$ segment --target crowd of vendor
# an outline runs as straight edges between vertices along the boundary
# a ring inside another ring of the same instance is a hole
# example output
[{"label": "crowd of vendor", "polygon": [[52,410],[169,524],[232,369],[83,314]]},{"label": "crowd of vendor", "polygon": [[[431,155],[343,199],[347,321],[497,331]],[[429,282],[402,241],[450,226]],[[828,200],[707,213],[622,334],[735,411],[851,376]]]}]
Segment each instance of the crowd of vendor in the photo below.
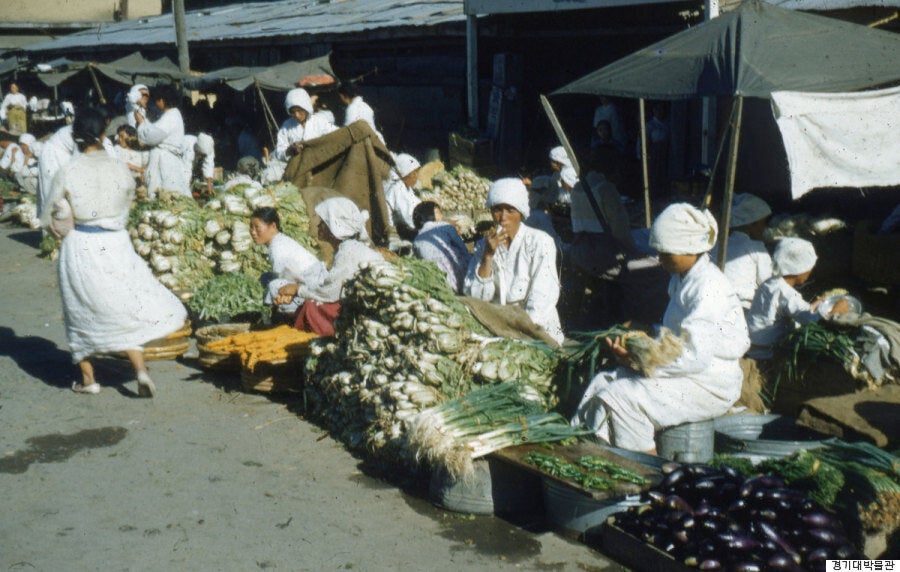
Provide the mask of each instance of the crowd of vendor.
[{"label": "crowd of vendor", "polygon": [[[550,174],[532,179],[500,178],[491,183],[486,204],[494,224],[469,248],[435,202],[419,200],[415,189],[420,162],[407,153],[392,154],[393,169],[383,183],[385,201],[398,239],[392,244],[438,265],[456,294],[524,310],[538,328],[559,345],[574,328],[599,328],[632,318],[655,322],[682,340],[681,356],[649,375],[637,372],[624,342],[609,342],[620,367],[591,380],[572,422],[585,424],[614,446],[653,452],[655,432],[662,428],[723,415],[738,401],[744,377],[739,362],[744,355],[765,360],[793,324],[819,320],[818,301],[807,302],[796,289],[806,283],[817,260],[812,244],[800,238],[782,238],[771,256],[761,238],[772,210],[762,199],[745,193],[735,196],[729,229],[720,229],[712,213],[686,203],[671,203],[655,220],[644,245],[633,235],[612,175],[596,170],[598,165],[614,166],[603,146],[617,136],[618,119],[600,107],[592,170],[580,177],[562,146],[550,150]],[[137,185],[144,185],[147,199],[164,189],[190,197],[195,178],[212,195],[216,142],[208,133],[187,134],[176,88],[134,85],[126,96],[125,122],[113,128],[115,143],[108,136],[113,114],[94,108],[77,109],[73,121],[40,143],[23,129],[16,113],[22,98],[4,101],[2,110],[8,132],[19,131],[18,139],[6,138],[0,167],[15,177],[24,191],[37,195],[38,214],[47,230],[64,238],[60,260],[60,275],[69,344],[84,376],[72,388],[81,393],[99,392],[88,357],[98,352],[126,351],[134,364],[142,394],[151,395],[155,389],[138,355],[141,344],[179,328],[185,315],[149,273],[142,271],[123,225]],[[305,331],[332,336],[344,285],[365,264],[386,254],[372,245],[367,232],[368,213],[348,198],[334,197],[317,204],[317,238],[335,253],[329,266],[281,231],[278,211],[269,207],[256,209],[248,220],[253,241],[267,247],[271,266],[266,300],[282,319]],[[304,143],[340,129],[332,111],[316,107],[315,98],[301,87],[287,92],[284,109],[288,117],[278,131],[274,149],[263,166],[253,156],[240,160],[233,184],[280,180],[289,161],[304,150]],[[383,142],[372,111],[352,84],[339,90],[346,108],[342,125],[365,121]],[[547,207],[564,203],[569,214],[564,241]],[[714,262],[719,234],[728,231],[724,273]],[[829,309],[832,314],[847,313],[849,305],[839,302]],[[595,299],[598,290],[607,294],[616,287],[619,298]],[[634,315],[622,315],[622,308],[634,309]]]}]

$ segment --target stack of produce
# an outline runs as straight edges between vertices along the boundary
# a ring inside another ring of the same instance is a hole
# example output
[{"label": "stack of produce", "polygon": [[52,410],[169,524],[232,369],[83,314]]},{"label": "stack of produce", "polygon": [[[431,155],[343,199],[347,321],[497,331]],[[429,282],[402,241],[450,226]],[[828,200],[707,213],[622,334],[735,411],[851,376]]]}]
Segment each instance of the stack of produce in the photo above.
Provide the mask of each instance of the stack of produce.
[{"label": "stack of produce", "polygon": [[459,164],[449,171],[438,172],[433,179],[433,191],[420,193],[420,197],[423,201],[430,200],[436,201],[445,212],[455,211],[470,212],[484,211],[487,197],[491,181],[478,176],[474,171]]},{"label": "stack of produce", "polygon": [[532,387],[517,383],[500,383],[479,388],[463,396],[425,410],[412,419],[409,425],[409,446],[415,453],[417,459],[425,459],[433,466],[442,466],[452,479],[467,478],[474,476],[474,460],[497,450],[529,442],[553,442],[586,434],[590,431],[572,428],[565,418],[556,413],[546,413],[543,399]]},{"label": "stack of produce", "polygon": [[555,351],[545,344],[487,337],[488,332],[475,321],[449,288],[444,275],[433,263],[403,257],[393,262],[372,263],[364,268],[345,286],[341,312],[335,326],[335,338],[313,341],[312,356],[307,363],[309,404],[336,436],[353,448],[366,448],[383,455],[396,455],[402,460],[413,460],[406,443],[407,424],[419,411],[443,401],[461,396],[480,385],[505,381],[519,381],[534,388],[546,403],[555,398],[554,375],[557,363]]},{"label": "stack of produce", "polygon": [[19,203],[11,207],[12,216],[15,221],[22,226],[32,229],[36,229],[41,228],[41,224],[37,216],[37,209],[34,196],[23,194],[19,198]]},{"label": "stack of produce", "polygon": [[821,570],[827,559],[860,559],[859,552],[849,541],[841,523],[835,516],[799,490],[787,488],[784,480],[776,476],[745,477],[730,467],[716,469],[707,465],[670,463],[663,467],[664,477],[659,486],[645,494],[649,505],[632,508],[615,516],[615,524],[632,535],[666,552],[684,564],[706,570]]},{"label": "stack of produce", "polygon": [[861,530],[870,533],[890,533],[900,528],[900,459],[866,442],[851,443],[835,440],[829,442],[827,446],[797,453],[782,459],[765,460],[755,466],[747,460],[723,455],[716,459],[716,464],[732,466],[747,475],[766,474],[780,476],[790,486],[804,491],[814,500],[829,508],[836,510],[850,522],[858,523]]},{"label": "stack of produce", "polygon": [[156,200],[137,202],[130,213],[128,226],[136,251],[145,258],[160,281],[172,290],[187,296],[215,275],[242,272],[256,277],[269,268],[264,249],[255,246],[250,236],[249,216],[256,207],[269,206],[278,208],[283,232],[313,252],[317,252],[318,242],[309,235],[309,221],[304,200],[295,186],[289,183],[280,183],[263,189],[249,185],[238,185],[201,207],[194,200],[175,193],[161,192]]},{"label": "stack of produce", "polygon": [[224,274],[213,277],[202,286],[194,291],[188,302],[188,307],[198,320],[220,323],[232,322],[236,320],[252,322],[265,321],[271,316],[271,306],[263,302],[266,292],[259,280],[246,274]]},{"label": "stack of produce", "polygon": [[818,236],[824,236],[846,228],[847,224],[843,221],[833,217],[818,215],[801,214],[793,215],[786,214],[773,217],[764,233],[764,241],[771,244],[784,237],[798,237],[810,240]]},{"label": "stack of produce", "polygon": [[255,370],[258,363],[279,363],[292,360],[299,360],[308,355],[310,342],[319,336],[313,333],[303,332],[286,325],[270,329],[237,334],[208,343],[207,347],[211,350],[218,352],[238,354],[244,367],[251,371]]},{"label": "stack of produce", "polygon": [[585,455],[579,458],[572,464],[558,456],[538,451],[531,451],[524,456],[523,460],[533,465],[550,476],[574,480],[586,489],[603,490],[611,490],[621,483],[629,483],[639,485],[647,484],[647,480],[642,476],[634,471],[621,466],[611,461],[595,455]]}]

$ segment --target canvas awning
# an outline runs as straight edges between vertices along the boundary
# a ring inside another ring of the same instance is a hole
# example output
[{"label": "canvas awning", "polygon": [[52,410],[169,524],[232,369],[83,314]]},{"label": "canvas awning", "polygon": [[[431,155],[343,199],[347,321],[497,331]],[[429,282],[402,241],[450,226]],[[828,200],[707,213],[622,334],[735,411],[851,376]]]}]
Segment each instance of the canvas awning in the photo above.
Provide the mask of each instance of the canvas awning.
[{"label": "canvas awning", "polygon": [[830,92],[859,90],[900,81],[900,35],[822,16],[782,9],[758,0],[747,0],[739,8],[653,44],[585,76],[557,90],[552,94],[587,94],[668,100],[723,95],[767,98],[775,90]]},{"label": "canvas awning", "polygon": [[97,72],[114,81],[127,85],[142,83],[152,86],[161,83],[169,83],[191,77],[182,73],[176,64],[166,57],[162,57],[156,60],[150,60],[143,57],[138,51],[112,62],[106,63],[98,63],[90,61],[74,61],[63,57],[44,64],[39,64],[36,74],[39,80],[49,87],[55,87],[86,70],[92,73]]},{"label": "canvas awning", "polygon": [[210,72],[187,81],[185,85],[193,89],[203,90],[224,84],[238,91],[243,91],[252,86],[257,84],[264,89],[285,92],[297,86],[298,82],[305,76],[325,74],[334,76],[330,61],[330,53],[320,57],[299,62],[295,61],[290,61],[267,67],[230,67]]}]

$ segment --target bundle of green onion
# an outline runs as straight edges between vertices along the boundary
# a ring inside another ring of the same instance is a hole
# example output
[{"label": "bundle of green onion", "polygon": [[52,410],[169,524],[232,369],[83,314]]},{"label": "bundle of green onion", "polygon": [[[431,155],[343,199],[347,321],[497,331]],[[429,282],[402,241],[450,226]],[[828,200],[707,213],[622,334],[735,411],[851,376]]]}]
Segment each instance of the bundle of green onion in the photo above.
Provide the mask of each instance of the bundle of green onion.
[{"label": "bundle of green onion", "polygon": [[271,307],[264,303],[265,290],[259,280],[245,274],[225,274],[213,277],[197,290],[188,302],[188,307],[200,320],[209,320],[220,323],[228,322],[236,318],[253,322],[267,319],[271,312]]},{"label": "bundle of green onion", "polygon": [[500,449],[529,442],[547,442],[561,440],[588,433],[582,429],[572,428],[560,414],[545,412],[539,395],[529,386],[516,383],[501,383],[477,389],[466,395],[420,412],[409,424],[409,445],[415,452],[416,458],[426,460],[433,466],[442,466],[453,479],[468,478],[474,474],[473,460]]},{"label": "bundle of green onion", "polygon": [[811,366],[824,360],[839,364],[852,375],[859,370],[859,358],[854,349],[853,339],[845,332],[830,328],[819,322],[812,322],[790,332],[784,342],[777,346],[775,361],[780,365],[771,387],[764,390],[761,395],[768,406],[774,403],[777,397],[778,389],[782,383],[797,385],[801,383],[805,373]]}]

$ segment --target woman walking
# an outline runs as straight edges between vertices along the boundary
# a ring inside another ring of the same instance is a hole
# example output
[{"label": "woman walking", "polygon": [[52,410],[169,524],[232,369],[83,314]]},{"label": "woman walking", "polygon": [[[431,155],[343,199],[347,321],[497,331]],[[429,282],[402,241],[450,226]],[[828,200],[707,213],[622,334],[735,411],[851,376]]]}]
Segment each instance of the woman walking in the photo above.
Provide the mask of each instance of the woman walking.
[{"label": "woman walking", "polygon": [[[48,204],[52,205],[54,221],[71,219],[75,227],[64,235],[58,265],[67,339],[73,358],[80,368],[83,380],[73,383],[72,389],[79,393],[96,394],[101,392],[89,357],[97,353],[125,351],[137,375],[139,396],[154,397],[155,388],[144,363],[142,345],[178,330],[186,319],[186,310],[179,300],[155,279],[144,261],[135,253],[125,226],[136,184],[126,166],[105,152],[102,141],[106,121],[98,111],[90,109],[79,114],[73,125],[73,138],[81,153],[61,169],[54,179]],[[51,224],[51,231],[66,224]]]}]

